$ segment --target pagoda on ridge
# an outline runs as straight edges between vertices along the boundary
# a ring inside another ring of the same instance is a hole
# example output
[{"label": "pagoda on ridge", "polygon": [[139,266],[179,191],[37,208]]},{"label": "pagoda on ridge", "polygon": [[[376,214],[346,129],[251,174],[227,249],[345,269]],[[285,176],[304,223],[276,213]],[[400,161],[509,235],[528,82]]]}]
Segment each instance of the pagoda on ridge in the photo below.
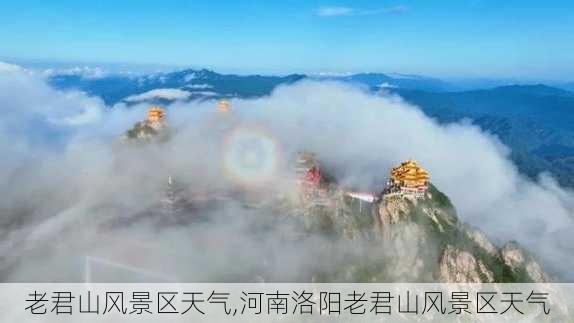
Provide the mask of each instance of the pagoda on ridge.
[{"label": "pagoda on ridge", "polygon": [[326,203],[325,197],[326,193],[325,180],[324,174],[319,164],[316,159],[315,154],[305,151],[297,153],[296,167],[295,171],[297,175],[300,197],[303,202],[310,205],[322,205]]},{"label": "pagoda on ridge", "polygon": [[407,195],[414,196],[418,198],[422,198],[428,189],[430,174],[414,160],[407,160],[391,170],[389,181],[387,185],[386,194],[390,194],[397,193],[401,195]]},{"label": "pagoda on ridge", "polygon": [[148,125],[157,130],[163,126],[165,121],[166,116],[166,112],[164,108],[157,106],[154,106],[150,107],[147,113],[147,121]]},{"label": "pagoda on ridge", "polygon": [[169,133],[166,120],[166,111],[164,108],[157,106],[153,106],[148,109],[146,119],[138,122],[130,129],[126,132],[123,138],[128,140],[133,139],[139,139],[150,140],[153,138],[163,140],[168,139]]},{"label": "pagoda on ridge", "polygon": [[313,153],[305,152],[301,152],[298,154],[296,171],[299,177],[299,183],[306,186],[315,188],[319,188],[321,184],[322,177],[322,173]]}]

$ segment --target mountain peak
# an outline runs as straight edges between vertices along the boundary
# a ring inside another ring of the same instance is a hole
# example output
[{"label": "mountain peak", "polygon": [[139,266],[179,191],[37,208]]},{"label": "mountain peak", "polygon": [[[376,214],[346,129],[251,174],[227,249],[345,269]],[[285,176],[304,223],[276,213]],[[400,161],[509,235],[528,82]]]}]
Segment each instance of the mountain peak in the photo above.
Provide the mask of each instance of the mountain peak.
[{"label": "mountain peak", "polygon": [[365,268],[355,265],[349,267],[343,265],[328,277],[324,277],[325,281],[337,281],[351,277],[352,281],[377,282],[406,281],[459,283],[502,282],[547,282],[547,277],[533,257],[516,244],[509,244],[499,249],[481,232],[462,222],[449,198],[429,182],[429,174],[414,161],[407,161],[390,170],[388,184],[381,194],[352,192],[340,186],[332,176],[327,175],[311,153],[299,156],[297,170],[300,175],[302,208],[310,221],[318,221],[322,230],[348,239],[372,243],[373,251],[378,257],[357,260],[356,263],[364,264]]}]

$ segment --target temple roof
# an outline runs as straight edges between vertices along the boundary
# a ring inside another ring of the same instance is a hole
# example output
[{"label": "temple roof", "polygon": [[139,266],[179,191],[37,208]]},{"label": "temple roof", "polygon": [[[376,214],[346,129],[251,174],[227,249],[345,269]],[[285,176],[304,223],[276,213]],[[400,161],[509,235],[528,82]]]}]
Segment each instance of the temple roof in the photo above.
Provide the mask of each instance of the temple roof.
[{"label": "temple roof", "polygon": [[152,106],[148,111],[147,115],[148,121],[152,122],[156,122],[163,121],[165,118],[166,113],[164,108],[157,106]]},{"label": "temple roof", "polygon": [[430,177],[428,172],[420,166],[419,166],[417,162],[413,160],[407,160],[397,167],[393,168],[391,172],[391,179],[398,182],[409,181],[420,182],[421,184],[427,181]]}]

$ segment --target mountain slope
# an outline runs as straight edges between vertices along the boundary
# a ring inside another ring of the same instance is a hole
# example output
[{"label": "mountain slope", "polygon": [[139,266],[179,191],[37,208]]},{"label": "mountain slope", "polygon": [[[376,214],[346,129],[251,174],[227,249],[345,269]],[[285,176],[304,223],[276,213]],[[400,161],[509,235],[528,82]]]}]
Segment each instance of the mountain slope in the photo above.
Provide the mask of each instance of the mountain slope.
[{"label": "mountain slope", "polygon": [[570,129],[574,118],[574,93],[555,88],[542,85],[530,85],[528,86],[508,86],[485,90],[480,90],[461,92],[435,93],[419,91],[396,90],[396,92],[405,98],[425,107],[431,108],[444,107],[465,115],[493,115],[534,121],[540,124],[561,128]]},{"label": "mountain slope", "polygon": [[301,206],[289,206],[299,211],[289,213],[296,215],[305,222],[305,233],[327,235],[335,247],[324,252],[342,255],[328,259],[335,265],[311,274],[311,281],[324,282],[455,282],[543,282],[549,280],[535,258],[513,241],[498,248],[484,234],[459,220],[456,210],[448,198],[431,184],[422,197],[406,193],[400,194],[385,190],[378,199],[371,203],[354,198],[338,185],[331,175],[327,181],[322,182],[321,187],[316,193],[309,195],[309,191],[305,190]]},{"label": "mountain slope", "polygon": [[544,171],[549,172],[555,176],[562,185],[574,186],[574,93],[542,85],[531,86],[508,86],[485,90],[442,93],[393,89],[392,92],[398,94],[407,101],[417,105],[428,115],[436,118],[443,123],[458,121],[464,118],[469,118],[484,130],[497,136],[506,145],[511,148],[511,157],[524,174],[533,177]]}]

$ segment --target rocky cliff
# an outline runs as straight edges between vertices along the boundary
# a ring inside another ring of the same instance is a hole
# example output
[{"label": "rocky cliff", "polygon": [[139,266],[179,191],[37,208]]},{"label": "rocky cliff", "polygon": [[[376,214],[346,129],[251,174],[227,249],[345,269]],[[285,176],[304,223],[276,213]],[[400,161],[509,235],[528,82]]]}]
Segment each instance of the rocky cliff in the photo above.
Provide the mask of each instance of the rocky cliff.
[{"label": "rocky cliff", "polygon": [[366,252],[351,255],[348,262],[337,269],[314,277],[317,281],[410,282],[467,282],[471,283],[488,282],[546,282],[550,280],[535,259],[515,242],[509,242],[500,247],[496,246],[480,231],[462,222],[458,217],[455,209],[448,197],[431,185],[429,189],[422,198],[399,195],[382,198],[374,204],[354,201],[333,192],[330,197],[331,203],[311,207],[312,211],[307,210],[307,215],[316,219],[322,226],[322,230],[361,246]]},{"label": "rocky cliff", "polygon": [[157,122],[151,122],[147,120],[142,121],[138,122],[130,129],[124,134],[123,139],[126,140],[153,141],[166,141],[169,136],[169,130],[166,124]]}]

